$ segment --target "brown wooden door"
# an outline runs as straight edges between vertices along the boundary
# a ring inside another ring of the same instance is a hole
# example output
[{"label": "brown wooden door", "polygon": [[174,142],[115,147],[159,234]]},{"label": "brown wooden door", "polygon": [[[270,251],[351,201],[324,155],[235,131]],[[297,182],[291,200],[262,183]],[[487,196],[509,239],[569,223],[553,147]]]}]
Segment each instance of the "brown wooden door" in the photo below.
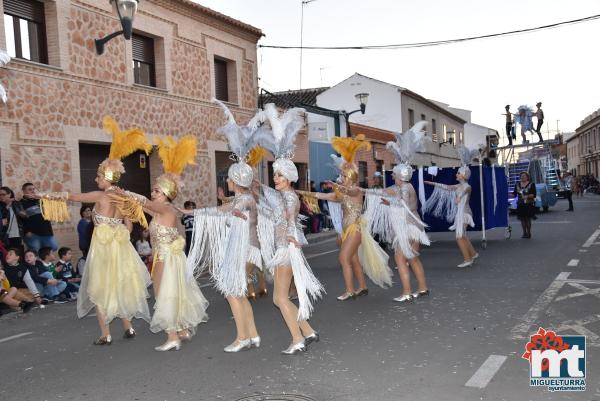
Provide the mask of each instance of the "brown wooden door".
[{"label": "brown wooden door", "polygon": [[[139,151],[129,156],[123,160],[126,173],[121,178],[118,185],[123,188],[149,197],[151,190],[149,163],[149,158],[143,152]],[[88,192],[98,190],[95,180],[98,166],[109,154],[109,145],[80,143],[79,147],[80,163],[81,185],[82,192]]]}]

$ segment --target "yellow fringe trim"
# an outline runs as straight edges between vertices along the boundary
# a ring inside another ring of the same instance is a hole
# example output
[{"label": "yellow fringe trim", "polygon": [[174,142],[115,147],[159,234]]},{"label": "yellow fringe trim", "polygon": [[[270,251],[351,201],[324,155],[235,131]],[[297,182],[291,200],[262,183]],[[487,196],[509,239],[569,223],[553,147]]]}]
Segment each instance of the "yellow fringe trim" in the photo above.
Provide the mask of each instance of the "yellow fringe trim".
[{"label": "yellow fringe trim", "polygon": [[143,205],[138,201],[132,198],[126,197],[122,197],[116,200],[113,196],[113,202],[116,206],[120,213],[126,218],[135,223],[138,223],[145,228],[148,228],[148,223],[144,212]]},{"label": "yellow fringe trim", "polygon": [[40,200],[40,205],[43,218],[48,221],[56,222],[60,223],[70,221],[70,214],[65,200],[51,199],[44,198]]},{"label": "yellow fringe trim", "polygon": [[302,195],[303,199],[306,203],[308,207],[311,212],[316,214],[320,213],[320,210],[318,202],[318,198],[308,195]]}]

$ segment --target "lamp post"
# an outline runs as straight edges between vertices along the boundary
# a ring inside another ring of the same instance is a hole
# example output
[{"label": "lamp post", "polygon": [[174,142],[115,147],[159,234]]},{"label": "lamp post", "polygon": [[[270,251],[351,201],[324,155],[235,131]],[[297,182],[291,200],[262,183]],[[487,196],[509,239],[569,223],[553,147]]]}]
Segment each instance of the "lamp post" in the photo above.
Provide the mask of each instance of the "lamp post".
[{"label": "lamp post", "polygon": [[361,114],[365,114],[366,108],[367,103],[369,95],[368,93],[360,93],[355,95],[356,100],[359,102],[360,108],[349,113],[345,111],[343,111],[344,117],[346,121],[347,132],[347,136],[350,137],[352,136],[351,133],[349,118],[352,114],[359,112],[361,112]]},{"label": "lamp post", "polygon": [[96,51],[98,55],[102,55],[104,51],[104,47],[107,42],[122,34],[126,40],[130,40],[132,35],[133,22],[138,6],[139,0],[109,0],[117,14],[120,20],[123,29],[108,35],[103,38],[95,40]]}]

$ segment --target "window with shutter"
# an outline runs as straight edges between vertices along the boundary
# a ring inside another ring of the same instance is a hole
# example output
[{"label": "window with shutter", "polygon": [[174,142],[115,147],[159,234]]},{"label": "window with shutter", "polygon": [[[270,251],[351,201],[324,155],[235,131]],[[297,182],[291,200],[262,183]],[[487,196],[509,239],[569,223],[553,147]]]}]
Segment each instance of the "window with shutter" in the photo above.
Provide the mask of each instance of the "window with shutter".
[{"label": "window with shutter", "polygon": [[215,95],[216,99],[223,101],[229,101],[228,88],[227,65],[227,61],[221,59],[215,58],[214,61],[215,85]]},{"label": "window with shutter", "polygon": [[154,39],[137,34],[132,34],[132,47],[134,76],[134,82],[137,84],[154,87],[156,86],[155,67],[154,44]]},{"label": "window with shutter", "polygon": [[10,56],[14,58],[18,58],[48,64],[44,2],[33,0],[3,0],[5,32],[7,51]]}]

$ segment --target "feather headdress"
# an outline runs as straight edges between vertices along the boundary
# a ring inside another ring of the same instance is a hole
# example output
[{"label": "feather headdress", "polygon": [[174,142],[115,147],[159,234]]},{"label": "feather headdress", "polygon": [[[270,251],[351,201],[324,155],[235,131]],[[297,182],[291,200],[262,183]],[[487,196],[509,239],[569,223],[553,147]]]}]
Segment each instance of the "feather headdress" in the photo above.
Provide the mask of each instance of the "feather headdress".
[{"label": "feather headdress", "polygon": [[426,121],[420,121],[404,133],[395,133],[396,139],[397,140],[388,142],[386,148],[393,153],[398,163],[394,168],[394,175],[404,181],[408,181],[412,178],[413,170],[411,164],[417,152],[425,150],[425,141],[429,139],[425,134]]},{"label": "feather headdress", "polygon": [[108,158],[103,161],[99,166],[98,171],[107,181],[113,184],[117,183],[122,175],[125,171],[122,161],[122,159],[139,150],[143,150],[148,155],[152,149],[151,145],[147,143],[144,131],[138,128],[133,128],[126,131],[121,131],[116,121],[110,116],[103,117],[103,124],[104,130],[112,136],[112,141]]},{"label": "feather headdress", "polygon": [[332,158],[333,167],[340,173],[344,165],[345,161],[342,157],[335,154],[330,154],[331,160]]},{"label": "feather headdress", "polygon": [[214,98],[213,102],[217,104],[222,108],[227,119],[227,123],[217,130],[227,139],[231,151],[236,162],[230,166],[228,173],[228,177],[234,181],[237,185],[247,188],[251,185],[254,175],[252,168],[258,164],[265,154],[265,150],[256,146],[257,141],[256,137],[259,132],[269,131],[260,125],[266,120],[266,114],[261,110],[245,125],[240,125],[236,122],[235,118],[227,106]]},{"label": "feather headdress", "polygon": [[265,130],[260,125],[265,121],[266,117],[264,112],[260,111],[245,125],[238,125],[233,114],[226,105],[217,99],[211,100],[221,107],[227,119],[226,124],[219,128],[217,132],[223,135],[227,139],[230,149],[234,154],[238,161],[245,161],[249,154],[256,144],[252,137],[260,130]]},{"label": "feather headdress", "polygon": [[162,162],[165,173],[157,178],[157,185],[166,196],[171,200],[175,199],[181,187],[181,181],[180,176],[187,165],[195,165],[195,159],[197,152],[197,138],[191,134],[183,137],[178,141],[174,138],[170,136],[155,139],[158,147],[158,155]]},{"label": "feather headdress", "polygon": [[257,145],[252,149],[250,151],[246,157],[246,163],[252,167],[254,168],[255,167],[265,158],[267,154],[267,150],[266,149],[262,147]]},{"label": "feather headdress", "polygon": [[425,142],[428,138],[425,134],[426,120],[418,122],[406,132],[402,133],[395,133],[396,139],[397,140],[388,142],[386,146],[394,155],[398,163],[411,164],[412,161],[417,152],[424,151],[424,146]]},{"label": "feather headdress", "polygon": [[305,110],[301,108],[293,108],[286,110],[281,116],[273,102],[265,105],[264,111],[266,119],[270,122],[271,129],[258,133],[256,139],[258,143],[272,153],[275,158],[293,158],[295,150],[295,140],[297,135],[304,125],[304,121],[303,114]]},{"label": "feather headdress", "polygon": [[458,171],[461,174],[468,180],[470,177],[470,169],[469,165],[476,159],[480,157],[479,149],[470,149],[465,146],[461,144],[457,149],[458,155],[461,161],[461,166]]},{"label": "feather headdress", "polygon": [[331,144],[334,150],[340,154],[347,163],[354,163],[354,160],[358,151],[362,149],[367,150],[367,151],[371,149],[371,144],[365,138],[364,134],[360,134],[353,137],[335,137],[331,139]]},{"label": "feather headdress", "polygon": [[301,108],[290,108],[280,115],[275,105],[271,103],[265,105],[264,113],[271,126],[271,130],[264,130],[256,134],[255,138],[255,142],[272,153],[276,160],[273,165],[274,172],[281,172],[290,182],[296,182],[299,178],[297,169],[292,160],[295,150],[295,140],[299,132],[304,127],[304,119],[303,114],[305,110]]}]

